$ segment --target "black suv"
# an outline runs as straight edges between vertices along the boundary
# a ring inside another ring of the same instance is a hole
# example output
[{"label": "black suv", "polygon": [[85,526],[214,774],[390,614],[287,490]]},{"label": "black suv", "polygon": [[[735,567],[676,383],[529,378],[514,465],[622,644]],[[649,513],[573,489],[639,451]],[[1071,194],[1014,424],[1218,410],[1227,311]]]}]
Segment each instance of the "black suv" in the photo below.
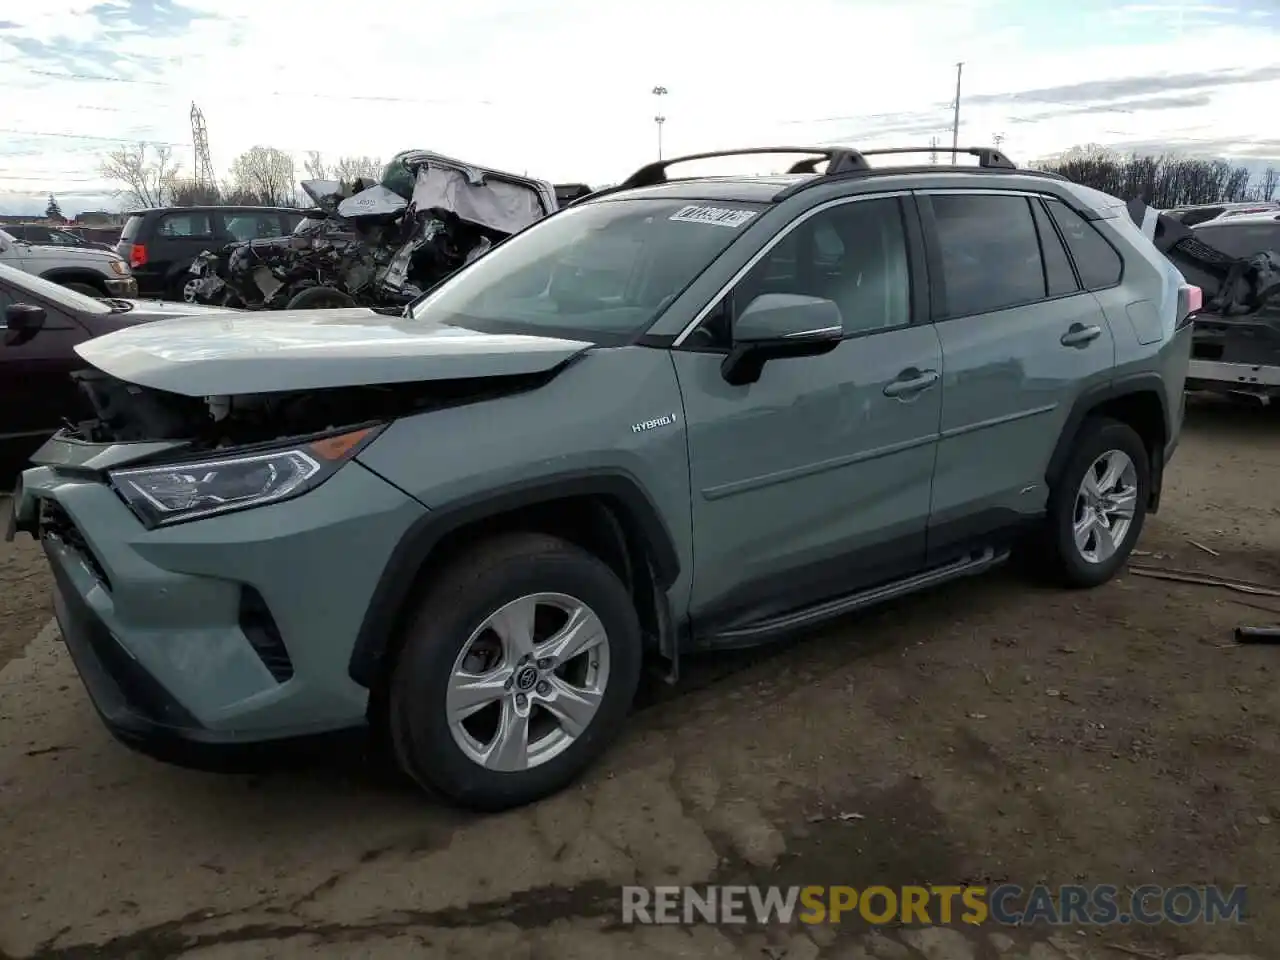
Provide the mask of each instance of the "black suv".
[{"label": "black suv", "polygon": [[140,295],[183,300],[185,287],[196,280],[188,273],[191,263],[202,252],[235,242],[278,237],[290,234],[303,218],[303,212],[296,209],[270,207],[196,206],[176,208],[154,208],[130,212],[116,249],[128,261],[137,280]]}]

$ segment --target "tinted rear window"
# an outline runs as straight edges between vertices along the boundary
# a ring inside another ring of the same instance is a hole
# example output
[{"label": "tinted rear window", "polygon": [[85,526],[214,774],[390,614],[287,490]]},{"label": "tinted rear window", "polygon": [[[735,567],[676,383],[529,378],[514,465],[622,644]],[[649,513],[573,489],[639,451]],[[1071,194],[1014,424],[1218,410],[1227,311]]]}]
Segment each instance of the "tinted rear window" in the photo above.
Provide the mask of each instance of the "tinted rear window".
[{"label": "tinted rear window", "polygon": [[120,237],[121,241],[133,241],[139,232],[143,219],[141,216],[133,215],[128,218],[122,230]]},{"label": "tinted rear window", "polygon": [[1090,224],[1059,200],[1047,200],[1047,205],[1065,241],[1084,287],[1090,290],[1102,289],[1119,283],[1123,270],[1123,263],[1120,256],[1105,238]]}]

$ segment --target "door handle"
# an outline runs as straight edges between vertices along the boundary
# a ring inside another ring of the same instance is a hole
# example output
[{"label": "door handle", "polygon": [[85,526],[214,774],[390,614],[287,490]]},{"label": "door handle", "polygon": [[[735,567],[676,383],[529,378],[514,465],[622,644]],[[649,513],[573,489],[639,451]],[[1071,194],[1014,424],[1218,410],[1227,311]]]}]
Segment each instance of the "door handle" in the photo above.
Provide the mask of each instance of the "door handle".
[{"label": "door handle", "polygon": [[935,384],[939,379],[939,374],[933,370],[921,371],[913,367],[899,374],[898,378],[886,385],[883,390],[884,395],[888,397],[908,397],[917,394]]},{"label": "door handle", "polygon": [[1096,325],[1085,326],[1079,323],[1073,323],[1060,339],[1060,343],[1065,346],[1076,347],[1083,347],[1099,337],[1102,333],[1101,327]]}]

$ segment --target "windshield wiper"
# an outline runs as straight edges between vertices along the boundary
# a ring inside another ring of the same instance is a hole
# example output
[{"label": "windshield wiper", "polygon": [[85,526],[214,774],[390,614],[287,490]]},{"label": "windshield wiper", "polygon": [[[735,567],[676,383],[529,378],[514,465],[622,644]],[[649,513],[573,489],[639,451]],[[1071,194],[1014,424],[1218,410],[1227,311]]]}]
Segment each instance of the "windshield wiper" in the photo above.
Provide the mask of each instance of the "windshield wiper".
[{"label": "windshield wiper", "polygon": [[135,306],[132,302],[126,300],[115,298],[100,298],[101,301],[109,305],[113,314],[118,313],[124,313],[132,311]]}]

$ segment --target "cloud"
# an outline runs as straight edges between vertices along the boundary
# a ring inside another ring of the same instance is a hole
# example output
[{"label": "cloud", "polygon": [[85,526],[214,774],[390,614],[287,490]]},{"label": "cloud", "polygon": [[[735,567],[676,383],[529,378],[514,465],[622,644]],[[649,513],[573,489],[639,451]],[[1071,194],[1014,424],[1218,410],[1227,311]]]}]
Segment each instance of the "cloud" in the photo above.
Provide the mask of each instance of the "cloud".
[{"label": "cloud", "polygon": [[[258,143],[302,154],[386,156],[418,146],[558,181],[611,182],[654,157],[659,114],[667,154],[771,143],[950,144],[955,61],[963,61],[960,141],[984,145],[1000,135],[1005,150],[1021,163],[1082,143],[1159,143],[1194,152],[1231,151],[1242,157],[1280,157],[1273,140],[1258,136],[1262,104],[1280,102],[1280,18],[1271,0],[1075,0],[1069,5],[1015,3],[1011,0],[789,0],[647,0],[642,17],[623,19],[599,0],[482,0],[426,6],[419,0],[383,0],[331,14],[307,0],[40,0],[0,20],[0,76],[8,106],[0,125],[0,207],[46,198],[50,190],[111,202],[97,171],[102,153],[132,140],[167,144],[188,171],[192,165],[190,112],[193,101],[203,110],[216,169],[225,174],[235,156]],[[804,30],[804,44],[781,42],[793,30]]]}]

